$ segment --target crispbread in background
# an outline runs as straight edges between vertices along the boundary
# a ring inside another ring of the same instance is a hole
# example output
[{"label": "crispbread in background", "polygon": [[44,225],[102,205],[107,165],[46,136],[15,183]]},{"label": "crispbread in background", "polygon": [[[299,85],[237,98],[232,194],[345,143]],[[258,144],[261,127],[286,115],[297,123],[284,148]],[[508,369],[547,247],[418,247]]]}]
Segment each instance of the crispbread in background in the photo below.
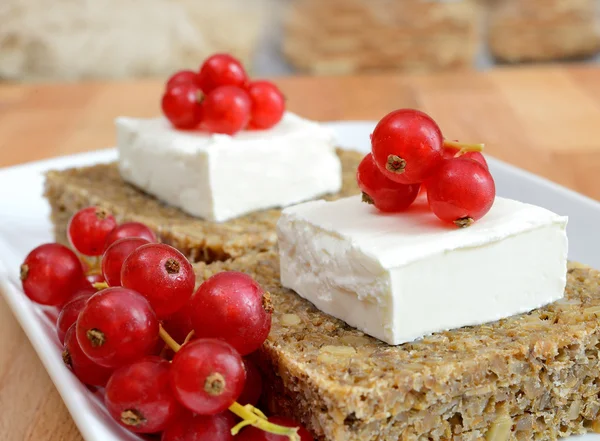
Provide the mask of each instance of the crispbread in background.
[{"label": "crispbread in background", "polygon": [[489,45],[492,55],[499,60],[508,62],[541,61],[588,57],[600,51],[600,3],[594,0],[491,0],[489,15]]}]

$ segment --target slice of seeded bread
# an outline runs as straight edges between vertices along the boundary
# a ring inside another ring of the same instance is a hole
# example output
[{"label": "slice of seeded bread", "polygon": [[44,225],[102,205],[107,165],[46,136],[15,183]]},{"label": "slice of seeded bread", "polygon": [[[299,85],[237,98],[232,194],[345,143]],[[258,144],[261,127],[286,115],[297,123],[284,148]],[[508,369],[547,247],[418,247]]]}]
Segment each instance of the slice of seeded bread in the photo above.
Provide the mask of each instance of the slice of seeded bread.
[{"label": "slice of seeded bread", "polygon": [[319,311],[310,303],[280,285],[278,258],[275,251],[240,257],[232,261],[195,264],[199,280],[223,270],[237,270],[250,274],[270,292],[275,309],[271,334],[256,358],[266,375],[265,388],[269,410],[299,419],[322,441],[384,441],[441,440],[464,441],[551,440],[571,434],[600,430],[600,273],[585,267],[570,265],[565,299],[547,307],[493,323],[434,334],[420,341],[393,347],[372,338]]},{"label": "slice of seeded bread", "polygon": [[[57,171],[52,171],[47,174],[45,186],[45,195],[51,204],[51,215],[55,228],[56,241],[66,243],[66,227],[69,219],[74,213],[82,208],[92,205],[102,206],[117,217],[118,222],[131,221],[141,221],[154,230],[160,240],[179,249],[192,261],[203,261],[208,262],[238,257],[250,251],[262,251],[270,249],[276,242],[275,226],[280,214],[280,209],[264,210],[222,223],[215,223],[192,217],[175,208],[168,206],[123,181],[115,163]],[[325,197],[329,199],[350,196],[359,192],[355,179],[355,171],[364,154],[352,151],[338,149],[338,154],[341,160],[343,169],[343,185],[340,193]]]}]

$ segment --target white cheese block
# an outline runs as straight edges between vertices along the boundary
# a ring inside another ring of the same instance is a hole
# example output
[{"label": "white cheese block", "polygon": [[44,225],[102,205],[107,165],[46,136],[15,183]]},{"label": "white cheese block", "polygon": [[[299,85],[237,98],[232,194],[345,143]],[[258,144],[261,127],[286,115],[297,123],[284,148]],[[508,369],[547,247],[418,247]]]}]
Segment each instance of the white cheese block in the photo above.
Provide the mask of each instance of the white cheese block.
[{"label": "white cheese block", "polygon": [[435,332],[485,323],[532,310],[563,298],[566,283],[567,253],[566,219],[542,208],[497,197],[491,210],[485,217],[468,228],[460,229],[442,223],[428,210],[425,199],[420,199],[406,213],[384,214],[361,201],[358,196],[332,202],[313,201],[285,209],[278,223],[278,234],[282,284],[307,299],[322,311],[338,318],[370,335],[393,345],[409,342]]},{"label": "white cheese block", "polygon": [[116,122],[120,173],[125,180],[163,201],[192,215],[212,221],[221,222],[255,211],[275,207],[283,207],[339,191],[341,187],[341,164],[336,153],[332,133],[321,125],[287,112],[281,122],[269,130],[243,131],[233,136],[206,133],[198,131],[184,131],[175,129],[164,118],[150,119],[118,118]]}]

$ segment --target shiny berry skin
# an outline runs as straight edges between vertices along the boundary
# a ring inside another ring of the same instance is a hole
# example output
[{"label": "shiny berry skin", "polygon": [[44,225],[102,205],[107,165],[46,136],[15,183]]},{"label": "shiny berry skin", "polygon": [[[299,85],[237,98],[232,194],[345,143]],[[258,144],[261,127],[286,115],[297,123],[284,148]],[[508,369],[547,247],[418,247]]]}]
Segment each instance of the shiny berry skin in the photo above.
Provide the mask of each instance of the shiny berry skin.
[{"label": "shiny berry skin", "polygon": [[[93,274],[86,276],[86,278],[89,283],[89,287],[93,288],[93,284],[105,282],[104,278],[102,274]],[[94,291],[98,291],[95,288]]]},{"label": "shiny berry skin", "polygon": [[189,307],[191,321],[197,337],[218,338],[223,340],[230,344],[242,355],[250,354],[260,347],[267,337],[271,326],[271,320],[272,306],[269,295],[265,293],[261,286],[249,276],[241,272],[225,271],[213,275],[203,283],[192,297]]},{"label": "shiny berry skin", "polygon": [[231,435],[231,429],[235,426],[236,422],[232,412],[226,411],[215,415],[196,415],[189,412],[185,412],[171,424],[167,428],[162,435],[161,441],[234,441],[240,437]]},{"label": "shiny berry skin", "polygon": [[176,399],[170,385],[170,363],[158,357],[149,356],[126,366],[120,368],[115,371],[106,385],[105,402],[107,409],[113,418],[132,432],[141,433],[157,433],[165,429],[178,415],[183,410]]},{"label": "shiny berry skin", "polygon": [[198,81],[198,74],[191,70],[182,70],[173,74],[168,80],[164,89],[168,89],[177,85],[182,84],[193,84],[197,85]]},{"label": "shiny berry skin", "polygon": [[226,410],[239,396],[243,390],[246,374],[241,356],[234,348],[222,341],[214,339],[199,339],[188,343],[178,351],[173,359],[171,369],[171,384],[174,392],[180,403],[190,410],[201,415],[213,415]]},{"label": "shiny berry skin", "polygon": [[80,253],[87,256],[98,256],[102,254],[107,236],[117,225],[115,218],[104,210],[97,207],[89,207],[79,211],[73,215],[69,222],[67,232],[70,243]]},{"label": "shiny berry skin", "polygon": [[102,258],[102,273],[106,282],[110,286],[121,286],[121,272],[124,261],[134,250],[149,243],[145,238],[132,238],[120,239],[112,244],[105,252]]},{"label": "shiny berry skin", "polygon": [[384,176],[374,162],[370,152],[362,160],[357,169],[357,182],[359,187],[363,193],[363,201],[372,204],[381,211],[386,212],[398,212],[407,209],[414,201],[419,193],[419,184],[401,184],[391,180]]},{"label": "shiny berry skin", "polygon": [[374,130],[371,139],[373,158],[376,164],[385,176],[393,181],[405,184],[421,183],[433,172],[443,159],[443,136],[437,124],[427,115],[422,112],[411,109],[400,109],[390,113],[380,120]]},{"label": "shiny berry skin", "polygon": [[[469,151],[459,156],[462,158],[467,158],[472,159],[478,162],[484,166],[488,171],[489,169],[488,164],[484,156],[481,152],[473,151]],[[445,159],[450,159],[454,158],[459,151],[459,149],[445,147],[443,155]]]},{"label": "shiny berry skin", "polygon": [[91,296],[96,293],[96,290],[92,288],[86,288],[77,292],[62,308],[57,318],[57,334],[60,342],[64,344],[64,339],[67,331],[76,321],[81,311]]},{"label": "shiny berry skin", "polygon": [[445,161],[426,182],[429,206],[435,215],[443,221],[455,223],[459,228],[468,226],[485,215],[493,205],[496,193],[494,180],[488,170],[478,162],[472,159],[459,157]]},{"label": "shiny berry skin", "polygon": [[65,335],[64,349],[62,354],[64,363],[69,366],[77,378],[83,383],[92,386],[97,386],[104,387],[112,374],[113,369],[104,367],[97,364],[88,357],[82,350],[76,336],[76,326],[72,325],[67,331]]},{"label": "shiny berry skin", "polygon": [[179,129],[194,129],[199,125],[202,119],[202,107],[200,103],[202,99],[202,93],[196,84],[189,83],[175,85],[164,92],[161,103],[162,110],[164,115],[171,123],[175,127]]},{"label": "shiny berry skin", "polygon": [[211,91],[205,98],[202,103],[203,114],[202,127],[210,133],[214,133],[232,135],[246,128],[250,120],[251,110],[251,102],[247,92],[240,88],[235,86],[221,86]]},{"label": "shiny berry skin", "polygon": [[285,111],[285,98],[277,86],[269,81],[253,81],[248,86],[247,91],[252,102],[251,117],[249,125],[254,129],[268,129],[276,125],[282,118]]},{"label": "shiny berry skin", "polygon": [[263,385],[262,378],[260,371],[254,362],[246,357],[243,360],[244,366],[246,373],[246,379],[244,388],[237,401],[242,405],[250,404],[254,406],[258,403],[262,393],[262,389]]},{"label": "shiny berry skin", "polygon": [[82,349],[90,359],[103,366],[116,368],[135,361],[142,357],[151,353],[155,349],[159,330],[159,323],[148,301],[141,295],[134,291],[120,287],[113,287],[98,292],[90,298],[81,312],[77,321],[77,337]]},{"label": "shiny berry skin", "polygon": [[138,222],[128,222],[119,225],[110,232],[107,237],[104,250],[108,249],[108,247],[118,240],[126,238],[141,238],[145,239],[149,242],[153,243],[157,242],[157,238],[152,230],[142,223]]},{"label": "shiny berry skin", "polygon": [[85,277],[82,265],[75,253],[65,246],[55,243],[51,243],[38,246],[28,254],[20,268],[20,276],[24,293],[34,302],[45,305],[60,306],[67,301],[81,288],[89,285]]},{"label": "shiny berry skin", "polygon": [[[254,427],[248,427],[240,432],[240,434],[236,437],[238,441],[286,441],[290,439],[287,436],[274,434],[263,431]],[[299,427],[298,434],[301,441],[314,441],[314,439],[310,433],[300,424],[291,419],[284,417],[273,416],[268,418],[268,421],[274,424],[286,427]]]},{"label": "shiny berry skin", "polygon": [[138,248],[129,255],[123,265],[121,273],[121,282],[124,287],[135,290],[146,297],[159,318],[164,318],[176,312],[187,303],[194,290],[195,282],[195,275],[192,266],[183,254],[171,246],[164,244],[147,244]]},{"label": "shiny berry skin", "polygon": [[200,68],[198,76],[198,85],[206,95],[218,87],[227,85],[240,87],[242,88],[246,86],[248,79],[247,75],[241,63],[235,58],[227,54],[215,54],[205,60]]},{"label": "shiny berry skin", "polygon": [[182,343],[191,331],[193,330],[190,317],[188,304],[186,304],[176,312],[162,319],[162,325],[169,335],[179,343]]}]

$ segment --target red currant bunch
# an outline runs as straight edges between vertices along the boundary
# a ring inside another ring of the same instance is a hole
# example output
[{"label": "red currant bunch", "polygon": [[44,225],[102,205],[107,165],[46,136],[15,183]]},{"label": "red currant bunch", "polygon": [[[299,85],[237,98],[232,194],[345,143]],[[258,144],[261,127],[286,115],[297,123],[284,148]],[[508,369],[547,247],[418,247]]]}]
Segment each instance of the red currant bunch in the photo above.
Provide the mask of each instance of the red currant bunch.
[{"label": "red currant bunch", "polygon": [[484,146],[480,144],[471,145],[443,139],[441,130],[432,118],[425,113],[412,109],[400,109],[390,113],[379,121],[371,136],[371,151],[362,161],[357,170],[357,183],[363,194],[363,201],[372,204],[382,212],[397,212],[405,210],[415,201],[420,192],[426,192],[430,209],[440,220],[453,223],[459,227],[466,227],[484,216],[492,207],[496,194],[494,181],[485,158],[481,152]]},{"label": "red currant bunch", "polygon": [[312,439],[306,430],[293,420],[268,418],[255,406],[262,392],[262,373],[247,355],[259,349],[267,338],[271,325],[272,306],[269,295],[249,276],[236,272],[221,272],[204,281],[194,294],[196,278],[192,265],[181,252],[168,245],[156,243],[156,233],[141,223],[117,224],[113,216],[95,207],[87,207],[75,214],[69,224],[69,240],[80,256],[61,244],[45,244],[33,250],[26,258],[21,268],[24,293],[32,300],[40,304],[63,306],[58,316],[56,330],[63,347],[62,357],[66,365],[83,384],[105,388],[105,404],[109,414],[122,426],[135,433],[162,434],[162,441],[234,440],[235,434],[251,439],[304,441]]},{"label": "red currant bunch", "polygon": [[285,99],[277,86],[268,81],[250,81],[246,72],[240,61],[228,54],[215,54],[205,60],[198,72],[183,70],[175,73],[168,79],[162,99],[162,112],[173,126],[179,129],[200,129],[210,133],[233,135],[244,129],[268,129],[276,125],[283,117],[285,110]]}]

